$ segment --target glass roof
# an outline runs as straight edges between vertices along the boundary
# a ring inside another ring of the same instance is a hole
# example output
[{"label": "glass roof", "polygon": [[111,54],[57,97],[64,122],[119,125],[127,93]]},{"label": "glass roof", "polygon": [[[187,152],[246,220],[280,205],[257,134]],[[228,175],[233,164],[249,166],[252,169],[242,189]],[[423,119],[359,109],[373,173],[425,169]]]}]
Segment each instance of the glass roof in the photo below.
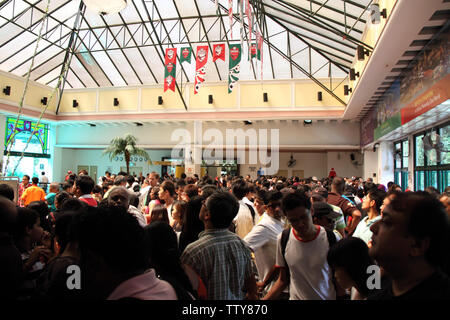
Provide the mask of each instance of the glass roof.
[{"label": "glass roof", "polygon": [[[12,0],[0,2],[0,69],[24,77],[30,68],[37,41],[41,34],[31,74],[31,79],[54,87],[62,71],[67,49],[72,53],[65,88],[163,84],[164,74],[164,53],[166,48],[176,47],[179,55],[182,47],[192,46],[194,57],[198,46],[207,44],[212,51],[213,43],[240,43],[240,30],[241,22],[237,0],[233,1],[232,34],[228,12],[228,0],[220,0],[217,12],[214,0],[140,0],[128,1],[128,6],[119,13],[101,16],[90,11],[77,0]],[[262,73],[264,79],[312,79],[331,92],[330,79],[346,77],[356,52],[357,44],[372,49],[360,41],[368,16],[368,9],[372,0],[289,0],[250,0],[254,22],[264,36]],[[261,80],[261,62],[254,59],[250,62],[246,57],[248,50],[248,19],[244,12],[244,34],[240,80]],[[226,81],[228,73],[228,55],[225,62],[220,60],[212,62],[211,52],[206,67],[206,82]],[[190,63],[177,64],[177,83],[194,82],[195,59]],[[252,34],[252,42],[256,41],[255,25]],[[77,30],[71,42],[72,30]],[[49,2],[48,16],[44,15]]]}]

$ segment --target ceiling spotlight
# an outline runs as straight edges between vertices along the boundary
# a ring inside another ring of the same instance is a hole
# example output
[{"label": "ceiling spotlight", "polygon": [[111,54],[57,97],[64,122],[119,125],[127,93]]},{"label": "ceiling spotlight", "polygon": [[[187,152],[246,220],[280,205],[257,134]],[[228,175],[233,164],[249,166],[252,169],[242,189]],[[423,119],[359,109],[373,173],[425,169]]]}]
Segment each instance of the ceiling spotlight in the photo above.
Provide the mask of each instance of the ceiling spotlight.
[{"label": "ceiling spotlight", "polygon": [[365,49],[364,48],[363,46],[359,45],[357,47],[357,56],[359,61],[364,61],[366,54],[368,57],[369,53],[369,50]]},{"label": "ceiling spotlight", "polygon": [[323,97],[322,96],[322,92],[320,91],[319,90],[318,95],[317,97],[318,101],[322,101]]},{"label": "ceiling spotlight", "polygon": [[136,122],[134,123],[138,126],[143,126],[143,124],[138,122]]},{"label": "ceiling spotlight", "polygon": [[41,104],[46,105],[47,105],[47,100],[48,102],[47,97],[43,97],[41,100]]},{"label": "ceiling spotlight", "polygon": [[244,123],[246,125],[251,125],[252,123],[253,122],[249,120],[245,120]]},{"label": "ceiling spotlight", "polygon": [[96,127],[96,124],[89,123],[90,126],[92,127]]},{"label": "ceiling spotlight", "polygon": [[9,96],[11,91],[11,87],[10,86],[6,86],[3,90],[3,93],[8,96]]},{"label": "ceiling spotlight", "polygon": [[163,100],[162,96],[158,96],[158,105],[162,105],[163,104]]},{"label": "ceiling spotlight", "polygon": [[360,75],[360,73],[358,72],[355,73],[355,69],[353,68],[351,68],[350,71],[350,80],[353,81],[357,78],[355,77],[359,77]]},{"label": "ceiling spotlight", "polygon": [[312,120],[304,120],[304,125],[311,125],[312,124]]},{"label": "ceiling spotlight", "polygon": [[208,103],[211,104],[213,103],[213,95],[208,95]]},{"label": "ceiling spotlight", "polygon": [[118,106],[119,105],[119,101],[118,98],[114,98],[114,106]]},{"label": "ceiling spotlight", "polygon": [[350,87],[348,85],[344,85],[344,95],[349,95],[349,92],[352,92],[352,88],[348,88]]},{"label": "ceiling spotlight", "polygon": [[79,105],[77,101],[77,100],[73,100],[73,108],[79,107],[77,106]]},{"label": "ceiling spotlight", "polygon": [[268,93],[264,92],[266,93],[263,93],[263,100],[264,102],[268,102]]}]

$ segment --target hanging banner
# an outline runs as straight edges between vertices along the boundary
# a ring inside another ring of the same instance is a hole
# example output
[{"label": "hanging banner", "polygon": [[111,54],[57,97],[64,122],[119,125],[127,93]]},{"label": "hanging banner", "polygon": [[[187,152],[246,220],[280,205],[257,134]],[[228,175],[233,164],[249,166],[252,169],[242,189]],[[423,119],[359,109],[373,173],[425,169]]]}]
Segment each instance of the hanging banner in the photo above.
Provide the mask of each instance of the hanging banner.
[{"label": "hanging banner", "polygon": [[263,38],[258,29],[256,36],[257,44],[257,59],[261,61],[261,80],[263,80],[263,55],[262,57],[263,51]]},{"label": "hanging banner", "polygon": [[218,59],[225,61],[225,44],[216,44],[214,45],[213,46],[213,62],[214,62]]},{"label": "hanging banner", "polygon": [[233,0],[229,0],[228,3],[229,4],[228,7],[229,21],[230,35],[230,39],[234,38],[233,37],[232,27],[233,23]]},{"label": "hanging banner", "polygon": [[190,47],[183,47],[182,49],[181,47],[181,52],[180,63],[187,61],[190,65],[191,61],[191,57],[192,51]]},{"label": "hanging banner", "polygon": [[248,42],[251,43],[252,39],[252,23],[253,21],[251,15],[252,17],[251,7],[249,1],[250,0],[246,0],[246,8],[245,13],[247,17],[248,21],[248,33],[249,31],[248,38]]},{"label": "hanging banner", "polygon": [[229,65],[228,86],[228,93],[232,92],[235,84],[239,79],[240,66],[241,58],[241,45],[239,44],[233,44],[229,46]]},{"label": "hanging banner", "polygon": [[204,81],[205,80],[206,68],[205,66],[208,58],[208,46],[198,46],[197,48],[196,63],[196,70],[195,79],[194,94],[197,94],[201,85]]},{"label": "hanging banner", "polygon": [[165,61],[165,65],[164,86],[164,92],[166,92],[168,88],[169,89],[175,92],[176,72],[176,65],[177,49],[175,48],[168,48],[167,50],[166,48]]},{"label": "hanging banner", "polygon": [[250,58],[252,58],[252,59],[257,57],[257,43],[251,43],[250,48]]}]

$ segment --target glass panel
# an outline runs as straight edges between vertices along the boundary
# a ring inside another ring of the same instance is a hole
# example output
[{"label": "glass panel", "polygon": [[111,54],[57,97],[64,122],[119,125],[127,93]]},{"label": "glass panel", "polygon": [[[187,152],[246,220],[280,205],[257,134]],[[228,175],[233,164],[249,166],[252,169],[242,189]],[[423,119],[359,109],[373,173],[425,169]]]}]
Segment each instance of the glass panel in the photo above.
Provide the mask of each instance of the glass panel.
[{"label": "glass panel", "polygon": [[427,187],[430,186],[432,186],[436,188],[438,187],[437,182],[437,171],[433,171],[429,172],[429,177]]},{"label": "glass panel", "polygon": [[400,175],[398,174],[401,172],[396,171],[394,174],[394,183],[400,185],[400,181],[399,179]]},{"label": "glass panel", "polygon": [[424,179],[425,181],[424,171],[416,171],[416,178],[415,189],[416,191],[423,190],[425,189]]},{"label": "glass panel", "polygon": [[409,152],[409,141],[407,140],[405,141],[403,141],[403,154],[402,156],[403,160],[402,167],[404,168],[408,168]]},{"label": "glass panel", "polygon": [[423,135],[422,135],[415,137],[415,158],[416,156],[415,162],[415,166],[424,166],[424,154],[423,143],[422,139]]},{"label": "glass panel", "polygon": [[448,152],[441,152],[440,155],[441,164],[450,164],[450,125],[448,125],[440,129],[440,141],[442,144],[442,149],[446,150]]},{"label": "glass panel", "polygon": [[402,182],[401,187],[402,185],[402,190],[405,191],[408,187],[408,171],[402,171],[401,174],[402,178]]},{"label": "glass panel", "polygon": [[402,167],[402,163],[401,150],[401,143],[396,143],[394,146],[394,152],[395,168],[400,168]]}]

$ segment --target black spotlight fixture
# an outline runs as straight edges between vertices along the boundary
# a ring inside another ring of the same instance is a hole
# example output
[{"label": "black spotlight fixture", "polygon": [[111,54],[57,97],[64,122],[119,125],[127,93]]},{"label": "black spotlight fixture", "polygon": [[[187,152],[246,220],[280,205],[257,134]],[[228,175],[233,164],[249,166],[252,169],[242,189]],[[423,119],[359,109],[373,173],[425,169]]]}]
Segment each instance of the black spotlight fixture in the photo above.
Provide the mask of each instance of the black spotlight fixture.
[{"label": "black spotlight fixture", "polygon": [[323,100],[322,93],[323,92],[319,91],[317,97],[318,101],[322,101]]},{"label": "black spotlight fixture", "polygon": [[158,105],[162,105],[163,104],[163,100],[162,96],[158,96]]},{"label": "black spotlight fixture", "polygon": [[253,122],[249,120],[245,120],[244,123],[246,125],[251,125],[252,123]]},{"label": "black spotlight fixture", "polygon": [[136,122],[134,123],[138,126],[143,126],[143,124],[138,122]]},{"label": "black spotlight fixture", "polygon": [[119,106],[119,102],[118,98],[114,98],[114,106]]},{"label": "black spotlight fixture", "polygon": [[264,102],[268,102],[268,93],[264,92],[266,93],[263,93],[263,100]]},{"label": "black spotlight fixture", "polygon": [[304,120],[304,125],[311,125],[312,124],[312,120]]},{"label": "black spotlight fixture", "polygon": [[373,147],[373,152],[376,152],[377,148],[377,146],[378,148],[380,144],[379,143],[375,143]]},{"label": "black spotlight fixture", "polygon": [[355,81],[353,80],[357,79],[355,78],[360,76],[360,73],[359,72],[355,72],[355,70],[356,69],[352,68],[350,70],[350,80]]},{"label": "black spotlight fixture", "polygon": [[344,85],[344,95],[349,95],[349,92],[352,92],[352,88],[348,88],[350,87],[348,85]]},{"label": "black spotlight fixture", "polygon": [[369,55],[369,51],[366,49],[364,49],[364,47],[360,45],[358,45],[357,48],[357,56],[359,61],[364,61],[366,54],[367,56]]},{"label": "black spotlight fixture", "polygon": [[213,103],[213,95],[208,95],[208,103],[211,104]]},{"label": "black spotlight fixture", "polygon": [[73,100],[73,108],[79,107],[77,106],[79,105],[77,101],[77,100]]},{"label": "black spotlight fixture", "polygon": [[350,157],[351,161],[355,161],[355,156],[352,152],[350,155]]},{"label": "black spotlight fixture", "polygon": [[3,90],[3,93],[8,96],[9,96],[11,91],[11,87],[10,86],[6,86]]},{"label": "black spotlight fixture", "polygon": [[47,105],[47,100],[48,102],[47,97],[43,97],[41,100],[41,104],[46,105]]},{"label": "black spotlight fixture", "polygon": [[96,127],[96,124],[89,123],[91,124],[88,124],[92,127]]}]

